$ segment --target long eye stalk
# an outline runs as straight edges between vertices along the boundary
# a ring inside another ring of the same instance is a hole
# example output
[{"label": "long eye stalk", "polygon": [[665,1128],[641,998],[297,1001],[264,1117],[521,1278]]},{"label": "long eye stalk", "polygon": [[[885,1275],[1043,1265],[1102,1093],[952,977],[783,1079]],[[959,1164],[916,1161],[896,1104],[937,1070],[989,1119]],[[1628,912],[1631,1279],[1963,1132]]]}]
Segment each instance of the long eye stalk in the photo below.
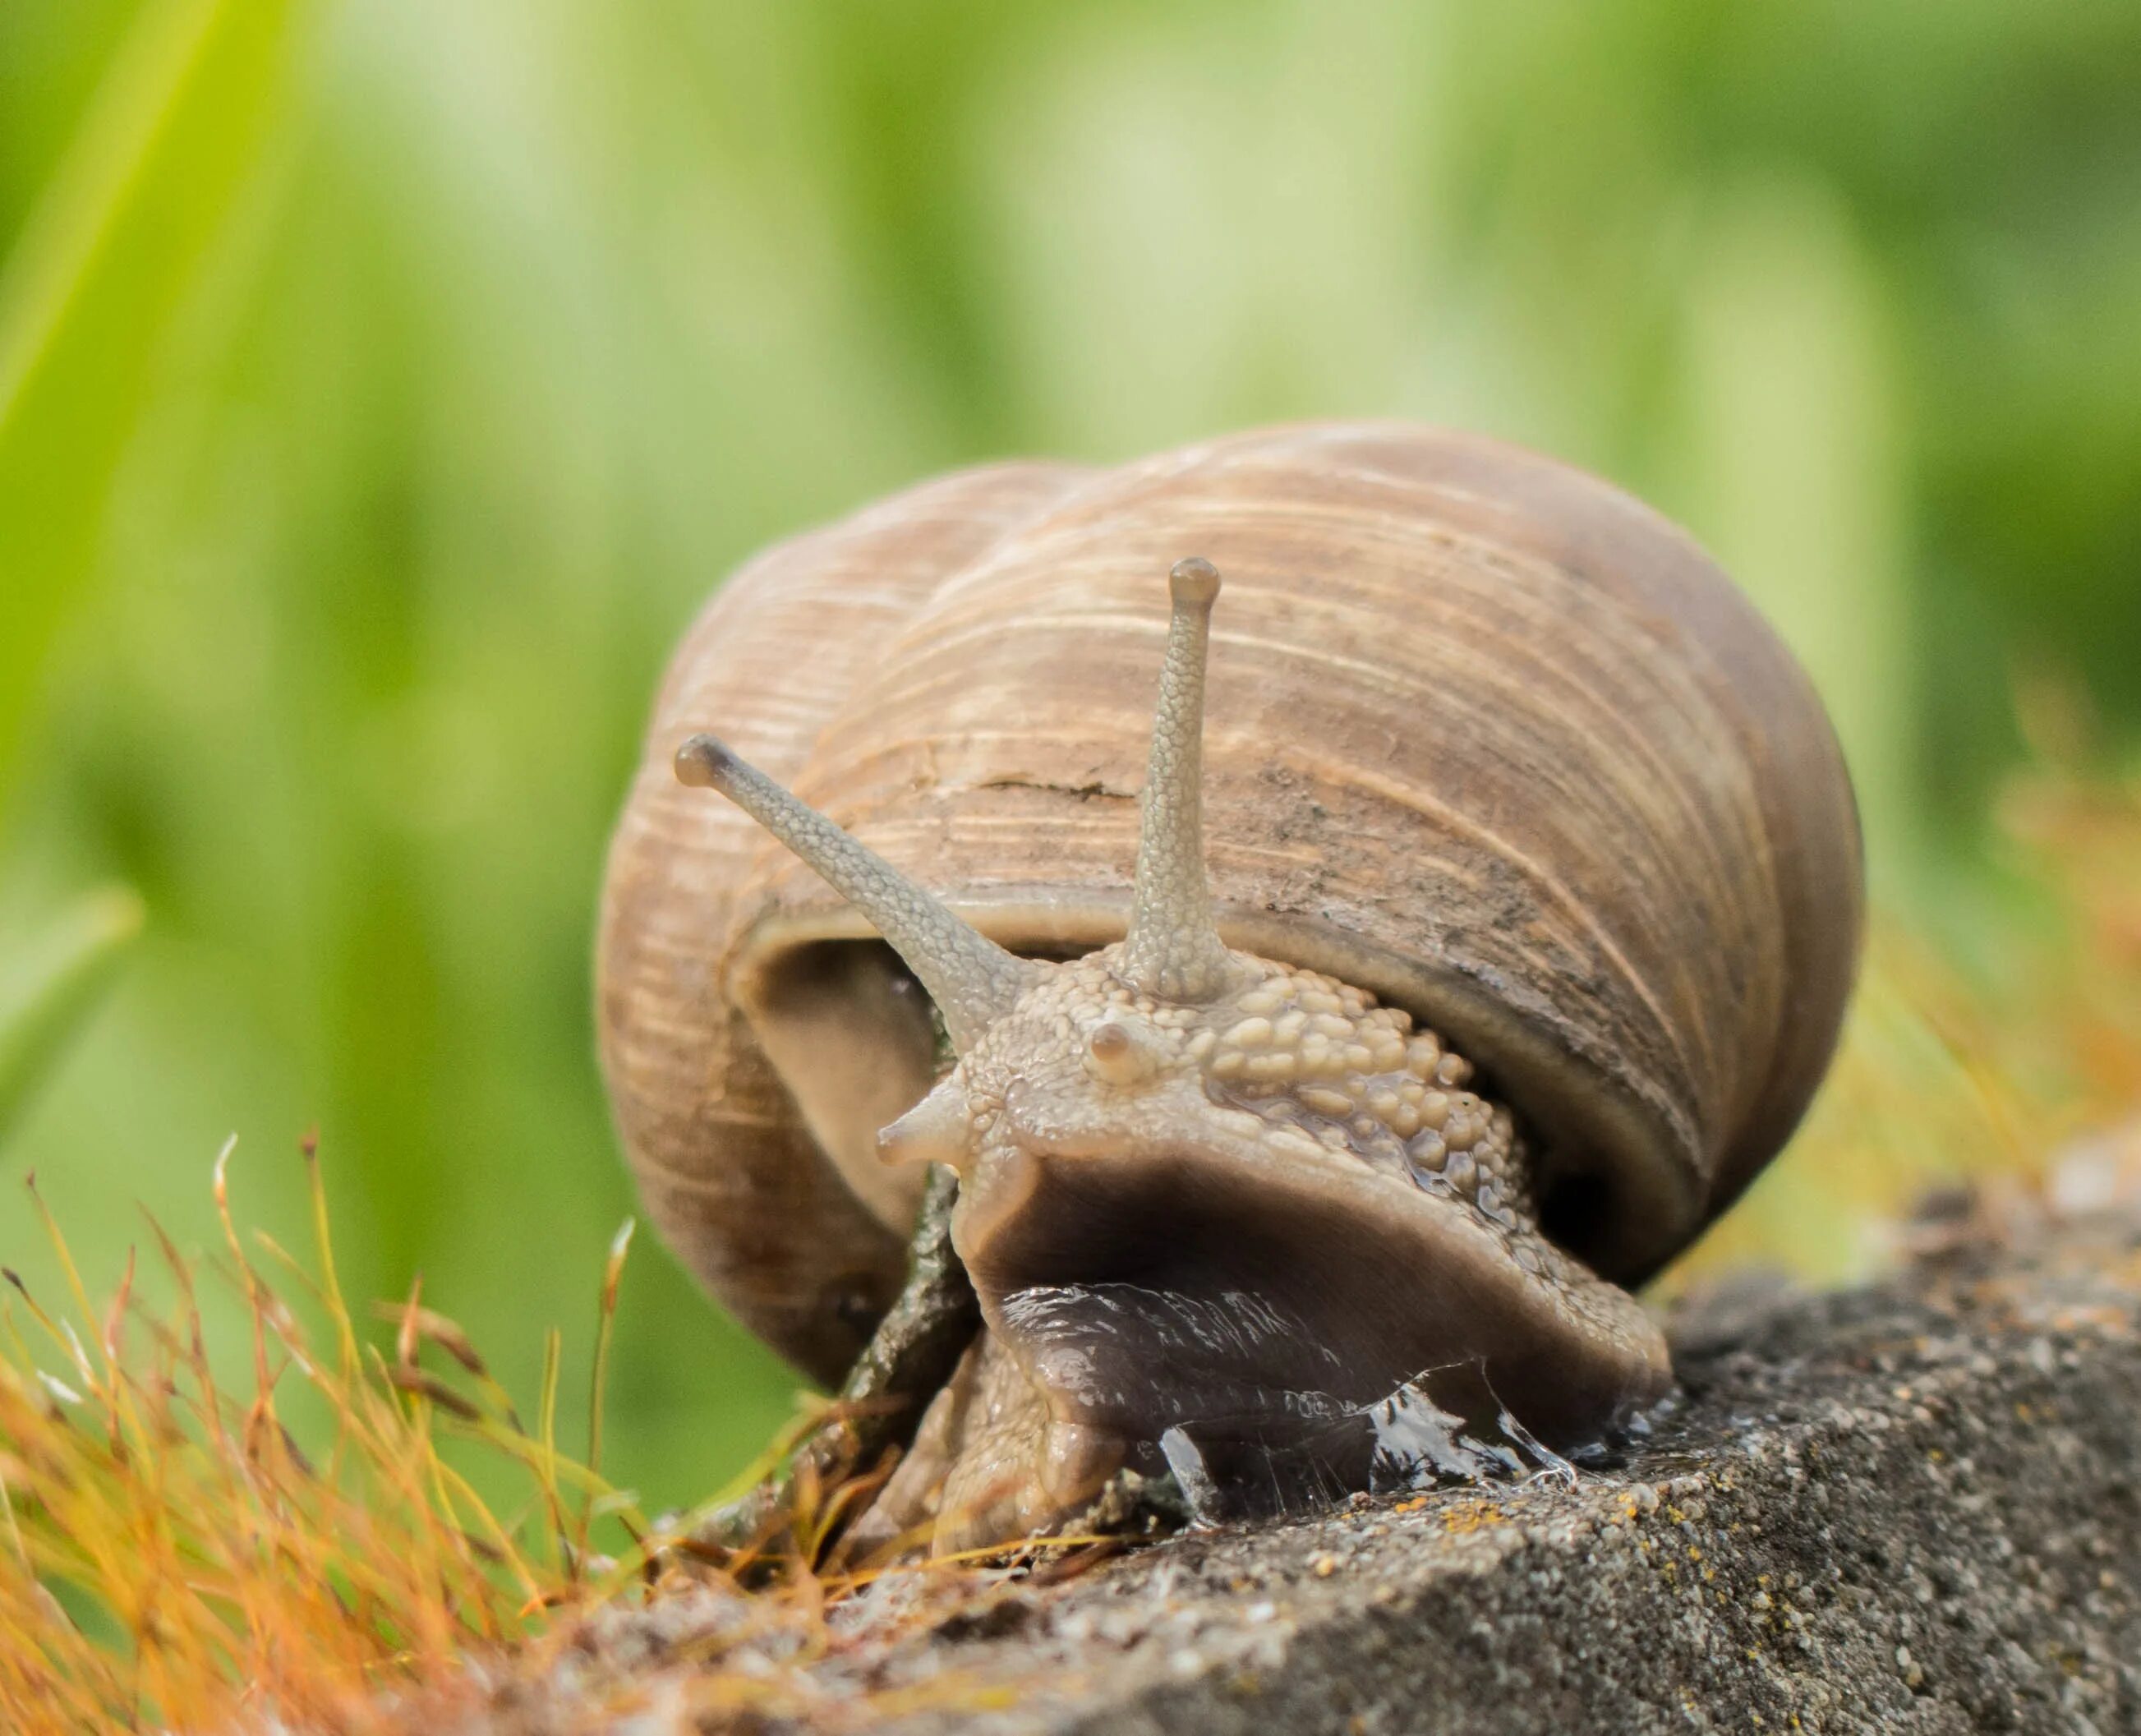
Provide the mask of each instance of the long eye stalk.
[{"label": "long eye stalk", "polygon": [[1216,928],[1203,853],[1201,781],[1205,674],[1210,615],[1220,588],[1219,574],[1208,561],[1194,558],[1178,562],[1169,575],[1173,608],[1144,795],[1132,917],[1125,944],[1124,975],[1138,987],[1164,999],[1183,1001],[1211,999],[1221,991],[1235,968]]},{"label": "long eye stalk", "polygon": [[997,945],[882,858],[706,733],[692,735],[677,751],[675,764],[677,778],[689,784],[713,788],[730,798],[859,909],[913,972],[940,1009],[952,1045],[963,1055],[990,1025],[1008,1012],[1034,981],[1038,968]]}]

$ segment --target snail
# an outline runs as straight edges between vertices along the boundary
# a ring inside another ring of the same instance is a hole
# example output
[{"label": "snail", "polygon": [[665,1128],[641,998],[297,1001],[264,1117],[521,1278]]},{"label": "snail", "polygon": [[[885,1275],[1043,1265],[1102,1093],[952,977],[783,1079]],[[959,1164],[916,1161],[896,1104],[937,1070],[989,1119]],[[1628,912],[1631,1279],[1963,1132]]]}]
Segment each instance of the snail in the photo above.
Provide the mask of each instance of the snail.
[{"label": "snail", "polygon": [[1829,1062],[1856,968],[1863,892],[1858,815],[1840,749],[1809,680],[1751,606],[1687,536],[1624,493],[1558,462],[1474,436],[1395,424],[1300,425],[1238,435],[1110,470],[1009,463],[929,481],[756,557],[717,591],[670,666],[607,870],[598,957],[600,1051],[623,1140],[649,1209],[682,1258],[749,1326],[809,1375],[837,1381],[897,1295],[925,1177],[957,1172],[949,1232],[981,1314],[878,1502],[881,1529],[921,1526],[943,1551],[1060,1527],[1126,1472],[1253,1493],[1367,1488],[1396,1450],[1505,1431],[1548,1453],[1583,1446],[1671,1386],[1664,1338],[1632,1292],[1727,1206],[1786,1142]]}]

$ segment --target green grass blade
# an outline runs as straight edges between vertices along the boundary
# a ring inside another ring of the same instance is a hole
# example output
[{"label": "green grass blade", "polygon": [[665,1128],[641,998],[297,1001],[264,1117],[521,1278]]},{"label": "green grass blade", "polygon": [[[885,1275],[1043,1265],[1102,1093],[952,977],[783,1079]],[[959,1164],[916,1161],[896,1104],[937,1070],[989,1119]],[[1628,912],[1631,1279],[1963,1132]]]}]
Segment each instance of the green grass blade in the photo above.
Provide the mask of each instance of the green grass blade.
[{"label": "green grass blade", "polygon": [[163,342],[236,194],[256,163],[289,68],[291,44],[304,0],[151,0],[134,27],[0,278],[0,794],[4,793],[38,666],[68,602],[93,565],[112,479],[147,396]]},{"label": "green grass blade", "polygon": [[88,894],[71,908],[52,931],[26,957],[0,960],[0,1142],[3,1142],[31,1097],[101,1001],[144,926],[144,908],[132,891],[114,887]]}]

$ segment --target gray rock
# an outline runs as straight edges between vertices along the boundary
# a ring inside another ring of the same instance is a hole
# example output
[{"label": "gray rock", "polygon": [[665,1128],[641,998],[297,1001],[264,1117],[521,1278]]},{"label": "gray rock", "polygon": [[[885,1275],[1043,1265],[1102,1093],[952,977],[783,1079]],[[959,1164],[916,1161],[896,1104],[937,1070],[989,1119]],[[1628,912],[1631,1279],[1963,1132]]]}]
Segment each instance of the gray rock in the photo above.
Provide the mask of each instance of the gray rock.
[{"label": "gray rock", "polygon": [[[951,1592],[943,1573],[895,1573],[836,1610],[810,1647],[760,1658],[717,1640],[741,1619],[734,1601],[712,1596],[701,1630],[687,1601],[605,1616],[573,1673],[494,1698],[479,1727],[570,1730],[637,1709],[619,1727],[1156,1733],[2141,1730],[2141,1229],[2109,1217],[1997,1241],[1966,1225],[1932,1225],[1930,1251],[1887,1281],[1831,1296],[1740,1286],[1683,1310],[1675,1329],[1684,1396],[1648,1443],[1577,1480],[1454,1488],[1258,1528],[1190,1535],[1127,1553],[1054,1585],[1041,1574]],[[739,1699],[707,1673],[712,1658],[765,1685]]]}]

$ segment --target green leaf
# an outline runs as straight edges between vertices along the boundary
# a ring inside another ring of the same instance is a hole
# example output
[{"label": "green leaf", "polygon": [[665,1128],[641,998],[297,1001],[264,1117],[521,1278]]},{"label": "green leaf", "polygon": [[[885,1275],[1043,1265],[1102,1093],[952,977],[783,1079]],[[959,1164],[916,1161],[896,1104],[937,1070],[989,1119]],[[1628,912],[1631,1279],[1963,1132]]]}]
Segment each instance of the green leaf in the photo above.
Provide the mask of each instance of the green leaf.
[{"label": "green leaf", "polygon": [[40,663],[67,604],[94,565],[114,475],[150,391],[157,357],[234,200],[258,160],[285,81],[303,0],[150,0],[133,27],[51,184],[0,275],[0,794],[4,794]]},{"label": "green leaf", "polygon": [[144,927],[145,910],[139,896],[126,888],[107,888],[82,897],[27,954],[15,960],[0,959],[0,1143],[5,1139],[28,1101],[101,1001]]}]

